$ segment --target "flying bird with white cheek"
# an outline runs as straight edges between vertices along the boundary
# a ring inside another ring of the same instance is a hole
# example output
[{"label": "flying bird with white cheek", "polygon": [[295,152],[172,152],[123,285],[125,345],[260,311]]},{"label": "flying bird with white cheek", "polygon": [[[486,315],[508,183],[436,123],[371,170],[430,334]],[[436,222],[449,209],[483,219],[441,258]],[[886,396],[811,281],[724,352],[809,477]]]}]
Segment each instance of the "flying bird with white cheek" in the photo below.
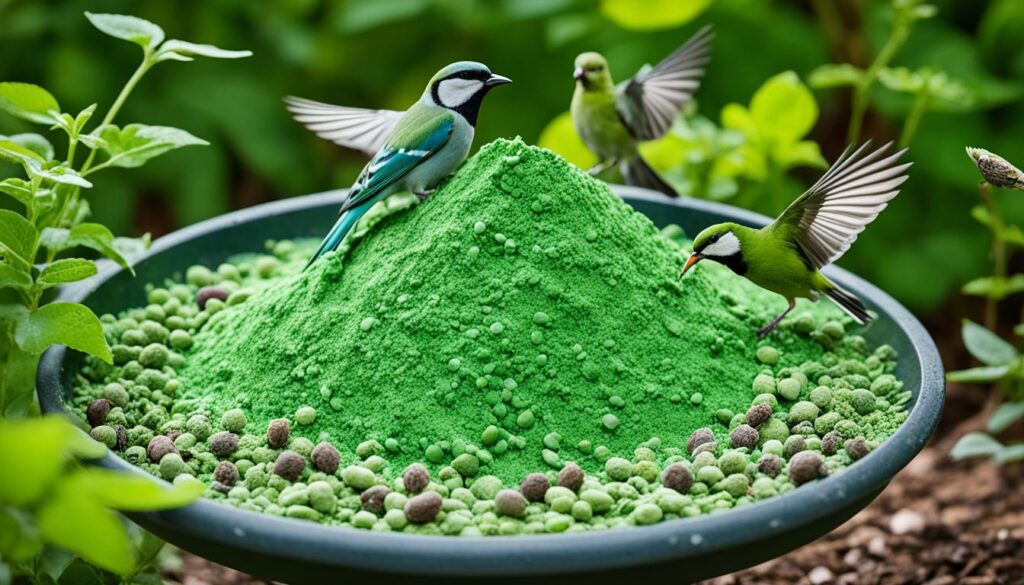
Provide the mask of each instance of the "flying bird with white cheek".
[{"label": "flying bird with white cheek", "polygon": [[912,163],[896,164],[906,149],[886,155],[891,143],[871,152],[868,142],[856,149],[849,147],[813,186],[792,203],[772,224],[758,230],[733,223],[723,223],[708,227],[695,238],[692,252],[682,271],[683,275],[701,260],[708,259],[722,264],[761,287],[786,297],[789,307],[759,331],[758,336],[763,337],[770,333],[795,306],[795,299],[801,297],[816,300],[822,295],[829,297],[860,324],[865,324],[872,319],[859,299],[830,281],[819,270],[842,256],[868,224],[872,222],[899,192],[898,188],[908,177],[906,171]]},{"label": "flying bird with white cheek", "polygon": [[436,73],[417,102],[405,112],[363,109],[331,105],[293,97],[286,98],[287,107],[297,120],[319,136],[343,146],[365,152],[373,157],[363,169],[342,204],[339,218],[309,261],[306,268],[325,253],[336,250],[348,232],[373,205],[395,192],[407,190],[422,198],[426,198],[441,181],[456,170],[469,153],[482,100],[493,87],[512,82],[508,78],[494,74],[482,63],[464,61],[451,64]]}]

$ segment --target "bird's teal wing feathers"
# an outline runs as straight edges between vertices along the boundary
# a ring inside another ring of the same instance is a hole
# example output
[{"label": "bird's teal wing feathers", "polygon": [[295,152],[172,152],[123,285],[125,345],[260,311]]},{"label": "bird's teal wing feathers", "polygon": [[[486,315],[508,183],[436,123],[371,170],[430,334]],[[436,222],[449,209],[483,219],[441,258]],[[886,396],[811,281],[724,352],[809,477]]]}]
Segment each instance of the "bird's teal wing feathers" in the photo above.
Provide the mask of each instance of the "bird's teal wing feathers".
[{"label": "bird's teal wing feathers", "polygon": [[815,184],[791,204],[768,229],[794,244],[811,267],[818,269],[836,260],[850,247],[860,233],[887,205],[899,192],[899,186],[908,178],[905,172],[913,163],[895,164],[907,149],[885,156],[892,142],[870,152],[869,141],[855,150],[850,146]]}]

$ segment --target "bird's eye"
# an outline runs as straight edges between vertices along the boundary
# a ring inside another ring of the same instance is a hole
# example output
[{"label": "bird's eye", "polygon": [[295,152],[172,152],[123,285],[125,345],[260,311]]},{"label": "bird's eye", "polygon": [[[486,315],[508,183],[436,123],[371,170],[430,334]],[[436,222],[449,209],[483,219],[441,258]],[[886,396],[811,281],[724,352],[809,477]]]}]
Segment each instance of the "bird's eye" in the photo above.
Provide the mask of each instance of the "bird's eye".
[{"label": "bird's eye", "polygon": [[598,65],[594,65],[588,69],[592,72],[600,72],[603,68],[602,66]]}]

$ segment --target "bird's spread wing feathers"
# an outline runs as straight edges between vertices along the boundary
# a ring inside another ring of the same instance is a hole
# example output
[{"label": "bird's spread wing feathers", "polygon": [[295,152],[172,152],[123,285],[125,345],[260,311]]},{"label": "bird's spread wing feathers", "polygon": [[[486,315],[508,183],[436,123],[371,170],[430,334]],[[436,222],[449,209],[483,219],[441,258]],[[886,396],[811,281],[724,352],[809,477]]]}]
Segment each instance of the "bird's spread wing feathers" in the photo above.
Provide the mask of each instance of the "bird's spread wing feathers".
[{"label": "bird's spread wing feathers", "polygon": [[789,206],[771,227],[791,230],[792,238],[811,266],[818,269],[836,260],[850,247],[860,233],[887,205],[899,193],[899,186],[908,178],[905,172],[913,163],[896,164],[906,148],[887,155],[891,142],[871,152],[869,141],[855,150],[850,146],[813,186]]},{"label": "bird's spread wing feathers", "polygon": [[370,199],[403,177],[415,167],[435,153],[446,144],[453,131],[455,123],[454,117],[449,113],[445,112],[428,120],[424,120],[419,116],[403,119],[401,126],[397,128],[392,137],[363,169],[339,211],[344,212]]},{"label": "bird's spread wing feathers", "polygon": [[338,106],[295,97],[287,97],[284,101],[295,119],[320,137],[345,147],[361,151],[371,156],[377,153],[386,142],[401,116],[401,112],[389,110],[376,110]]},{"label": "bird's spread wing feathers", "polygon": [[709,62],[713,35],[712,27],[708,25],[701,29],[686,43],[653,68],[642,70],[635,76],[618,87],[617,108],[619,115],[632,134],[639,140],[649,140],[664,136],[682,108],[697,90],[704,73],[704,66]]}]

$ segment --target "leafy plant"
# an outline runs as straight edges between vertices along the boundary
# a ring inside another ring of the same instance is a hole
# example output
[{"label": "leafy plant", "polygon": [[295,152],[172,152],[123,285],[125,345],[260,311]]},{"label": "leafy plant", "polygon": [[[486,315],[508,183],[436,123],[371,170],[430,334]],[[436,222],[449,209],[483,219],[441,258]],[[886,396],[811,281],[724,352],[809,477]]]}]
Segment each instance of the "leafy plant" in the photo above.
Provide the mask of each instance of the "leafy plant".
[{"label": "leafy plant", "polygon": [[1024,442],[1005,446],[993,436],[1002,433],[1024,417],[1024,358],[1015,348],[992,331],[966,319],[962,328],[962,337],[967,350],[984,365],[983,366],[947,373],[947,381],[962,383],[997,384],[1008,399],[997,407],[987,423],[987,433],[977,432],[965,434],[950,452],[954,459],[981,457],[990,457],[1001,463],[1024,460]]},{"label": "leafy plant", "polygon": [[[63,418],[50,416],[42,418],[0,421],[0,466],[6,478],[0,485],[0,582],[63,583],[161,583],[153,568],[153,562],[163,543],[157,538],[139,531],[134,536],[114,510],[126,511],[159,510],[185,505],[201,495],[205,487],[199,480],[180,482],[168,489],[146,476],[114,472],[80,464],[79,459],[95,459],[104,455],[106,447],[90,438]],[[86,577],[66,578],[66,572],[83,571]],[[75,567],[76,556],[90,565]]]},{"label": "leafy plant", "polygon": [[[134,124],[116,126],[113,121],[132,91],[151,68],[165,61],[191,61],[194,57],[235,58],[249,56],[248,51],[227,51],[216,47],[177,40],[165,40],[165,31],[151,22],[130,16],[86,13],[93,25],[108,35],[137,44],[142,48],[143,60],[97,126],[86,130],[98,107],[94,104],[74,115],[64,113],[56,98],[40,86],[15,82],[0,82],[0,108],[16,117],[67,135],[67,156],[58,158],[51,142],[39,133],[24,133],[0,138],[0,158],[21,166],[25,176],[0,180],[0,190],[22,206],[22,213],[0,208],[0,365],[0,414],[22,415],[34,412],[34,373],[39,354],[51,344],[63,344],[110,362],[112,358],[97,317],[84,305],[61,302],[44,304],[44,296],[52,287],[89,278],[98,272],[94,261],[82,258],[59,258],[60,254],[80,247],[89,248],[130,270],[130,252],[148,246],[148,236],[138,239],[116,238],[105,225],[85,221],[90,214],[89,202],[80,193],[94,186],[88,177],[108,168],[135,168],[153,158],[176,148],[207,143],[185,131],[169,127]],[[77,160],[83,149],[89,152],[81,163]]]}]

